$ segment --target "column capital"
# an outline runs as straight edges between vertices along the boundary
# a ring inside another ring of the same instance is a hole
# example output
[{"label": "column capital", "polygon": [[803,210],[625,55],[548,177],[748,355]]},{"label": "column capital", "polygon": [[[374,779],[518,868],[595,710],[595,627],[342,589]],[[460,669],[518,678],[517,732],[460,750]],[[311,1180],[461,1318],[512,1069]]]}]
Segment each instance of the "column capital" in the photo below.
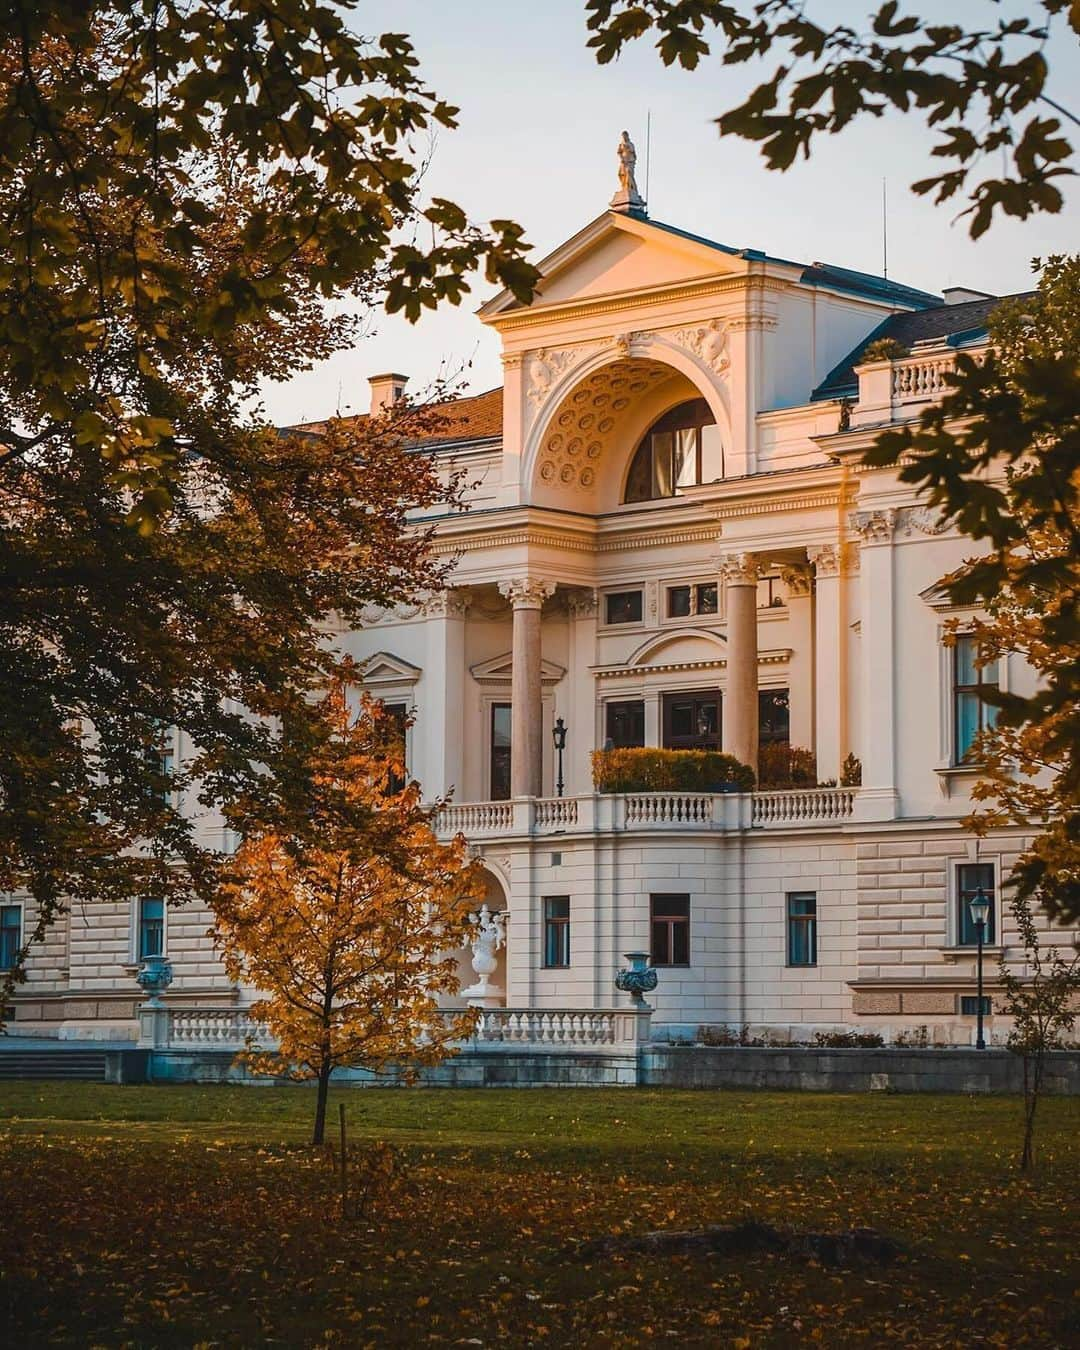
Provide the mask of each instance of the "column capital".
[{"label": "column capital", "polygon": [[898,513],[895,509],[882,509],[880,510],[856,511],[849,514],[849,523],[851,530],[867,543],[877,543],[892,542]]},{"label": "column capital", "polygon": [[717,569],[727,585],[752,585],[756,586],[760,571],[760,565],[755,554],[747,553],[720,554],[716,561]]},{"label": "column capital", "polygon": [[598,596],[597,591],[588,587],[566,592],[566,603],[569,614],[574,618],[588,618],[594,616],[598,610]]},{"label": "column capital", "polygon": [[804,598],[810,595],[812,584],[812,572],[809,565],[800,564],[780,567],[780,576],[787,590],[789,598]]},{"label": "column capital", "polygon": [[424,617],[464,618],[471,604],[471,596],[461,589],[448,588],[436,593],[423,602],[420,608]]},{"label": "column capital", "polygon": [[513,609],[541,609],[545,599],[551,596],[556,588],[556,583],[532,577],[519,577],[497,583],[500,594],[509,599]]},{"label": "column capital", "polygon": [[807,547],[807,553],[809,561],[817,578],[827,578],[839,575],[841,564],[841,550],[839,545],[831,543]]}]

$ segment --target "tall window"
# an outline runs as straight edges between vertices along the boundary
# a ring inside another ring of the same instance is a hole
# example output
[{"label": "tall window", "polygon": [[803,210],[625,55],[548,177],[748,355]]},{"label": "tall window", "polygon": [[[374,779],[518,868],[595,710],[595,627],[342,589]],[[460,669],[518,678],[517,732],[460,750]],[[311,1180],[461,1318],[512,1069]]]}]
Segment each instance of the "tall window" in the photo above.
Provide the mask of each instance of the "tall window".
[{"label": "tall window", "polygon": [[629,503],[672,497],[685,487],[715,481],[724,477],[723,448],[715,421],[704,398],[681,403],[661,417],[647,432],[636,450],[627,479],[624,500]]},{"label": "tall window", "polygon": [[775,743],[788,744],[790,739],[790,698],[788,689],[760,690],[758,695],[759,711],[759,740],[761,744]]},{"label": "tall window", "polygon": [[620,701],[607,703],[605,710],[605,744],[609,743],[613,748],[642,747],[645,743],[645,728],[644,705],[643,701]]},{"label": "tall window", "polygon": [[22,914],[20,905],[2,905],[0,909],[0,970],[9,970],[15,966],[22,941]]},{"label": "tall window", "polygon": [[965,863],[956,865],[956,898],[957,908],[956,923],[957,943],[961,946],[977,946],[978,938],[976,927],[972,920],[969,905],[981,887],[990,902],[983,940],[985,944],[994,945],[996,935],[995,871],[993,863]]},{"label": "tall window", "polygon": [[718,689],[696,692],[665,694],[663,701],[663,744],[666,749],[711,749],[721,747],[721,701]]},{"label": "tall window", "polygon": [[162,781],[154,787],[154,796],[163,801],[168,801],[172,790],[169,783],[175,771],[175,729],[158,722],[152,739],[146,746],[145,759],[150,770],[158,775]]},{"label": "tall window", "polygon": [[817,932],[816,893],[800,892],[787,894],[787,965],[792,966],[815,966],[817,961]]},{"label": "tall window", "polygon": [[[408,719],[408,706],[402,702],[382,703],[383,710],[394,722],[400,738],[400,750],[404,759]],[[390,774],[388,786],[391,793],[400,793],[406,785],[407,779],[396,774]]]},{"label": "tall window", "polygon": [[162,955],[164,951],[164,930],[165,908],[163,899],[151,897],[143,897],[138,902],[136,953],[139,961],[149,957]]},{"label": "tall window", "polygon": [[958,635],[953,651],[954,762],[960,764],[971,758],[975,739],[980,732],[994,726],[998,710],[983,700],[987,689],[997,689],[999,678],[997,661],[987,663],[981,669],[977,669],[978,643],[974,635]]},{"label": "tall window", "polygon": [[491,717],[490,763],[490,795],[492,800],[507,800],[511,794],[511,705],[507,703],[492,704]]},{"label": "tall window", "polygon": [[546,897],[543,902],[544,944],[544,966],[548,968],[562,968],[570,966],[570,897]]},{"label": "tall window", "polygon": [[689,933],[690,899],[689,895],[657,894],[650,896],[651,939],[651,958],[653,966],[689,966]]}]

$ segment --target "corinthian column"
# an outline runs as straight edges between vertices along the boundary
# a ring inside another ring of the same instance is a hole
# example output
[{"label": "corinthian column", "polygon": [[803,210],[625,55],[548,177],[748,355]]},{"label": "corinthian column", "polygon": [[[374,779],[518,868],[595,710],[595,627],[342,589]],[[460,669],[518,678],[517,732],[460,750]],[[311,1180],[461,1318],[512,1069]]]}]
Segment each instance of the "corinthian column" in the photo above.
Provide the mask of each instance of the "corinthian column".
[{"label": "corinthian column", "polygon": [[511,792],[514,797],[540,796],[542,792],[542,692],[541,669],[541,610],[544,600],[554,592],[554,583],[526,577],[499,583],[500,592],[510,600],[513,609],[511,759]]},{"label": "corinthian column", "polygon": [[722,715],[722,749],[757,772],[758,734],[757,564],[752,554],[732,554],[720,558],[720,571],[726,593],[727,635],[726,687]]}]

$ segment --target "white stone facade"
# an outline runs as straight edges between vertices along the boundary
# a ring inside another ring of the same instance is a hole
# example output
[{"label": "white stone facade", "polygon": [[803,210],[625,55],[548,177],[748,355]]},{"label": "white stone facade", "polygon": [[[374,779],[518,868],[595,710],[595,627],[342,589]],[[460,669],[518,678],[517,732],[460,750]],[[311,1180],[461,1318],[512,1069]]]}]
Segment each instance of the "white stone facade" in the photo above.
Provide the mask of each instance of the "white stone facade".
[{"label": "white stone facade", "polygon": [[[992,983],[998,943],[1014,948],[999,890],[1021,840],[1012,834],[976,844],[961,828],[974,775],[956,756],[954,655],[942,642],[946,620],[966,616],[942,603],[935,585],[971,551],[888,470],[863,470],[859,458],[882,426],[913,416],[940,391],[959,342],[978,347],[977,303],[955,305],[857,273],[716,246],[628,211],[608,211],[545,260],[539,298],[527,308],[502,294],[479,312],[503,339],[505,386],[499,391],[461,402],[463,435],[421,448],[474,481],[469,511],[438,520],[437,547],[456,558],[452,590],[411,611],[374,615],[364,630],[340,635],[381,699],[413,710],[409,765],[431,798],[453,793],[441,828],[467,834],[490,872],[490,902],[510,911],[498,982],[510,1008],[611,1008],[622,954],[653,945],[650,906],[656,897],[686,897],[689,960],[661,968],[653,1027],[684,1037],[702,1025],[765,1028],[781,1040],[840,1025],[894,1035],[926,1025],[933,1040],[969,1042],[974,1021],[960,1001],[974,993],[974,955],[960,928],[962,866],[992,863],[996,930],[986,968]],[[664,745],[682,705],[700,709],[719,690],[719,743],[753,762],[760,690],[788,690],[789,742],[815,752],[818,780],[835,782],[849,753],[862,761],[861,786],[737,794],[594,795],[589,756],[610,734],[609,704],[626,705],[645,745]],[[56,1035],[126,1035],[137,999],[132,912],[71,913],[32,959],[16,1022]],[[626,500],[634,452],[658,419],[693,400],[704,400],[722,472],[652,499]],[[210,1007],[244,1001],[217,967],[205,935],[210,916],[190,908],[168,914],[165,947],[177,973],[168,1001]],[[908,356],[841,369],[871,333],[908,315],[927,320]],[[791,964],[789,896],[815,897],[814,964]],[[569,966],[545,966],[545,900],[569,898]],[[556,798],[555,718],[568,726],[564,798]],[[1029,688],[1030,672],[1012,659],[998,673],[1006,688]]]}]

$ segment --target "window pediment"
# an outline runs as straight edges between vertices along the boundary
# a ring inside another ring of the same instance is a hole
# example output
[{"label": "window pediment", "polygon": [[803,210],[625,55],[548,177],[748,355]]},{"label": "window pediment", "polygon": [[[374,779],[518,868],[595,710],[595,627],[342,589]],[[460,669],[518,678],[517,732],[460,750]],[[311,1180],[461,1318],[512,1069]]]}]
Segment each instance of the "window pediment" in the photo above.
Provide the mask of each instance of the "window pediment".
[{"label": "window pediment", "polygon": [[[507,652],[501,655],[476,664],[470,667],[471,676],[481,685],[500,686],[507,686],[512,678],[512,652]],[[566,675],[566,668],[546,659],[541,659],[541,682],[546,688],[555,685]]]},{"label": "window pediment", "polygon": [[373,689],[391,685],[398,686],[406,684],[411,685],[417,682],[422,674],[422,669],[388,652],[378,652],[363,662],[362,681],[363,687]]}]

